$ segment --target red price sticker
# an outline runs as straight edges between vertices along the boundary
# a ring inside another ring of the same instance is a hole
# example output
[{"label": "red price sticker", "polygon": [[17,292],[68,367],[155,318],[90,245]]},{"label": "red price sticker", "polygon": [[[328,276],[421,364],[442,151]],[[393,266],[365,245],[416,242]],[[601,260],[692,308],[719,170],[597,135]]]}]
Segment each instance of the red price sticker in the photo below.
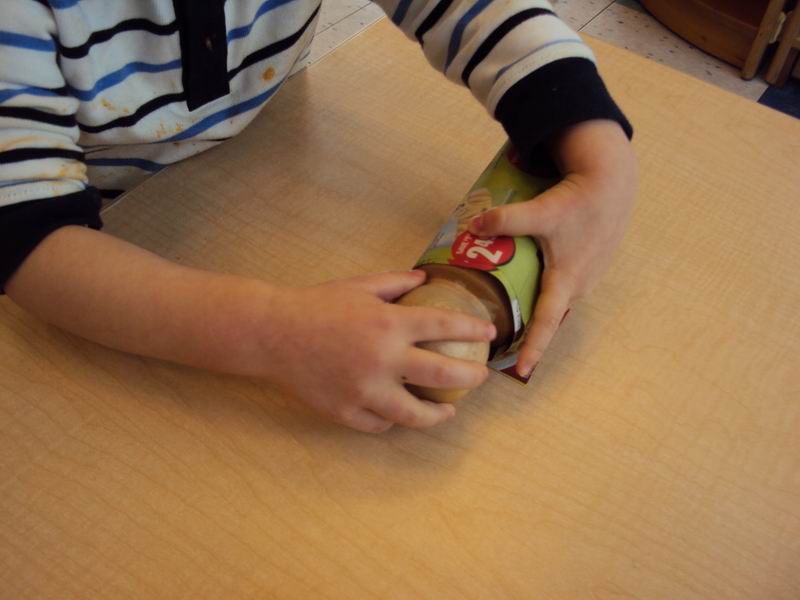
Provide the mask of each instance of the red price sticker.
[{"label": "red price sticker", "polygon": [[451,248],[453,256],[449,261],[451,265],[487,271],[493,270],[499,266],[507,263],[513,258],[515,251],[515,243],[513,238],[505,236],[482,239],[472,235],[469,231],[465,231],[456,238]]}]

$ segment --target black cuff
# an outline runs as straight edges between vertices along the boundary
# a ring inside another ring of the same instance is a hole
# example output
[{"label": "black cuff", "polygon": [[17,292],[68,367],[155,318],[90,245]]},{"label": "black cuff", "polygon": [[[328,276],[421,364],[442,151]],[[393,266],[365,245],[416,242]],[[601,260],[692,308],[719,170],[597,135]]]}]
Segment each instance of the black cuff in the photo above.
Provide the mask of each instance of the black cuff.
[{"label": "black cuff", "polygon": [[103,226],[99,214],[101,203],[100,195],[93,187],[81,192],[39,200],[27,201],[0,208],[0,294],[4,293],[4,287],[7,281],[27,257],[43,239],[58,228],[68,225],[83,225],[98,230]]},{"label": "black cuff", "polygon": [[544,66],[531,73],[515,84],[504,94],[497,106],[495,117],[500,121],[513,144],[519,152],[524,164],[532,166],[545,160],[549,163],[543,143],[555,134],[572,125],[592,119],[608,119],[618,122],[630,140],[633,133],[631,125],[611,97],[593,62],[587,59],[574,57],[559,60]]}]

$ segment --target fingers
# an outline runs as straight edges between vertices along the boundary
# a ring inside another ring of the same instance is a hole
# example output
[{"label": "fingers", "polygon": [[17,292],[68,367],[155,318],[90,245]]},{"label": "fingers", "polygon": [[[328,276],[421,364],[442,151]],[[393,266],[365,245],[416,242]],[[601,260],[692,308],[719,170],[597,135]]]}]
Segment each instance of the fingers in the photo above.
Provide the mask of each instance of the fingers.
[{"label": "fingers", "polygon": [[419,429],[432,427],[450,419],[455,415],[455,408],[449,404],[440,404],[416,398],[402,387],[398,385],[393,390],[372,400],[367,408],[355,406],[344,406],[331,411],[331,417],[338,423],[365,433],[381,433],[390,429],[396,424],[406,427]]},{"label": "fingers", "polygon": [[539,195],[535,199],[494,208],[479,215],[470,221],[469,229],[472,234],[483,237],[506,236],[538,236],[545,235],[553,230],[559,221],[559,217],[563,210],[562,203],[567,196],[567,183],[563,181]]},{"label": "fingers", "polygon": [[449,389],[473,389],[484,383],[488,376],[488,369],[485,365],[472,361],[456,359],[418,348],[410,348],[407,352],[406,358],[402,367],[403,380],[408,383],[426,387]]},{"label": "fingers", "polygon": [[396,307],[402,311],[403,317],[408,324],[408,331],[414,341],[462,340],[487,341],[493,340],[496,335],[496,328],[491,322],[455,311],[425,307]]},{"label": "fingers", "polygon": [[334,421],[351,428],[367,433],[382,433],[392,428],[395,422],[382,417],[367,409],[356,407],[350,407],[339,410],[332,415]]},{"label": "fingers", "polygon": [[425,272],[417,269],[412,271],[396,271],[381,273],[349,279],[348,283],[352,284],[369,293],[377,296],[386,302],[391,301],[399,297],[424,283],[426,276]]},{"label": "fingers", "polygon": [[371,407],[376,414],[385,419],[401,426],[418,429],[432,427],[450,419],[455,415],[455,408],[449,404],[440,404],[418,399],[402,388],[398,388],[397,392],[389,396],[377,400]]},{"label": "fingers", "polygon": [[517,373],[526,378],[539,361],[559,327],[569,307],[573,293],[573,287],[570,279],[557,272],[545,271],[542,278],[542,289],[534,309],[533,320],[528,330],[526,339],[520,351],[517,363]]}]

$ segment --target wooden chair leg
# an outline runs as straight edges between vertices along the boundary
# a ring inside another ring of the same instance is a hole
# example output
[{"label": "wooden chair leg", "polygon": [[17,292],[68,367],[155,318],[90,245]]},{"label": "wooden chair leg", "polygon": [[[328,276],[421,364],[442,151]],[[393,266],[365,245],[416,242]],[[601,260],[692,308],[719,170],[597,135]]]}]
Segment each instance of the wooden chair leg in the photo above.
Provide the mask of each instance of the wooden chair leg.
[{"label": "wooden chair leg", "polygon": [[787,60],[785,62],[783,67],[777,76],[774,85],[781,88],[787,81],[797,61],[798,55],[800,55],[800,50],[794,48],[789,51]]},{"label": "wooden chair leg", "polygon": [[800,5],[793,10],[788,18],[781,36],[780,42],[777,49],[765,78],[768,83],[773,84],[777,82],[787,60],[789,53],[792,49],[800,33]]},{"label": "wooden chair leg", "polygon": [[757,72],[764,54],[769,43],[779,22],[779,19],[787,0],[770,0],[764,16],[761,22],[756,36],[748,54],[746,61],[741,73],[741,77],[746,80],[752,79]]}]

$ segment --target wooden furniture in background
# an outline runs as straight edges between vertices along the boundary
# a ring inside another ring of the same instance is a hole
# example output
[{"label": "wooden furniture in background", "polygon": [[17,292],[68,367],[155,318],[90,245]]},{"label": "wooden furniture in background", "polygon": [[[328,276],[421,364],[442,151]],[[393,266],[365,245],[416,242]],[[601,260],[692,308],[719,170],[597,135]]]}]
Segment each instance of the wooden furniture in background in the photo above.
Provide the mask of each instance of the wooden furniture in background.
[{"label": "wooden furniture in background", "polygon": [[768,44],[772,41],[780,24],[786,0],[641,0],[642,4],[662,23],[676,33],[701,49],[725,61],[742,68],[742,77],[749,80],[755,76]]},{"label": "wooden furniture in background", "polygon": [[780,40],[765,78],[769,83],[777,85],[783,85],[787,80],[800,52],[800,3],[789,15],[781,33]]},{"label": "wooden furniture in background", "polygon": [[[607,82],[636,127],[635,144],[643,166],[640,202],[614,265],[595,292],[577,304],[527,388],[495,374],[482,389],[461,403],[457,419],[435,430],[363,435],[327,422],[259,381],[222,376],[113,352],[48,327],[0,297],[0,597],[9,599],[130,598],[435,598],[795,600],[800,596],[800,271],[797,150],[800,122],[622,50],[592,41]],[[106,214],[107,230],[180,262],[299,285],[411,265],[502,142],[502,131],[473,99],[430,69],[419,50],[385,20],[292,80],[239,138],[156,175]]]},{"label": "wooden furniture in background", "polygon": [[763,57],[768,45],[774,41],[785,17],[784,10],[786,4],[786,0],[770,0],[765,11],[754,40],[748,53],[746,61],[742,68],[742,78],[748,80],[753,78],[759,70]]}]

